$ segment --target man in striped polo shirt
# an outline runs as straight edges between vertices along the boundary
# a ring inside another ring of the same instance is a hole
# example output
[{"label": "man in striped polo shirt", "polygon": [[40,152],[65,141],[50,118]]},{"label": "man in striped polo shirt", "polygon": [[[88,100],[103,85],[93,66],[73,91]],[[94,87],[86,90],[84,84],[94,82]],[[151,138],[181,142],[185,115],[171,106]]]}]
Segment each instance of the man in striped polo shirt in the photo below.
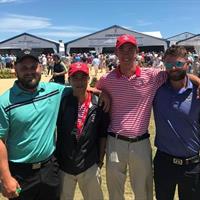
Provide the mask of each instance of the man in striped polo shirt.
[{"label": "man in striped polo shirt", "polygon": [[111,122],[108,129],[109,134],[107,142],[107,163],[106,167],[107,171],[107,183],[109,194],[109,198],[112,200],[124,200],[124,186],[126,178],[127,166],[128,164],[131,184],[136,200],[153,200],[153,194],[152,164],[151,151],[151,147],[149,139],[148,128],[150,118],[153,99],[157,90],[166,80],[167,75],[165,71],[161,71],[157,69],[147,68],[149,69],[140,68],[136,65],[137,43],[136,39],[131,35],[122,35],[117,38],[116,47],[116,55],[118,56],[120,64],[118,68],[114,70],[102,77],[97,84],[97,88],[107,92],[111,95],[112,100],[111,111]]}]

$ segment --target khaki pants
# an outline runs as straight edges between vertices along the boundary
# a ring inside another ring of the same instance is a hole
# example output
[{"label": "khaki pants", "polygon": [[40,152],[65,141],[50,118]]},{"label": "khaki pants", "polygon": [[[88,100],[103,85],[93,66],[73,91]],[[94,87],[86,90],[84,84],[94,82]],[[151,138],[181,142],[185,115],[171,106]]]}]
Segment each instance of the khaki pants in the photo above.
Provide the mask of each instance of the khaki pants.
[{"label": "khaki pants", "polygon": [[61,193],[61,200],[73,200],[76,186],[77,182],[79,185],[79,187],[85,200],[103,200],[103,194],[101,188],[101,182],[100,171],[99,167],[95,164],[94,165],[82,173],[77,175],[73,175],[66,173],[62,171],[61,175],[62,179]]},{"label": "khaki pants", "polygon": [[108,136],[107,143],[106,155],[107,159],[106,166],[106,174],[109,197],[110,200],[124,200],[124,186],[126,178],[127,166],[129,166],[129,171],[131,186],[133,191],[135,195],[135,200],[153,200],[153,187],[152,168],[152,164],[151,147],[149,139],[144,139],[144,140],[132,143],[118,139],[114,138],[115,137]]}]

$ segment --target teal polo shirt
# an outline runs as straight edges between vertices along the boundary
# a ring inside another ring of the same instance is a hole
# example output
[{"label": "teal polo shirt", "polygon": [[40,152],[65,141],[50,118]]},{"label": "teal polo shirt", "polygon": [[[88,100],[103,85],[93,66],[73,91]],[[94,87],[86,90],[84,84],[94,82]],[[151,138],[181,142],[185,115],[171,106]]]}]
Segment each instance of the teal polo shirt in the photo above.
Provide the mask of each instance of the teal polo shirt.
[{"label": "teal polo shirt", "polygon": [[57,116],[59,109],[61,98],[64,92],[70,92],[71,89],[59,84],[53,83],[39,83],[37,90],[33,93],[25,91],[18,87],[17,83],[15,82],[13,87],[0,96],[0,138],[5,140],[7,148],[9,161],[21,163],[33,163],[41,161],[46,159],[54,152],[55,148],[55,130],[56,126]]}]

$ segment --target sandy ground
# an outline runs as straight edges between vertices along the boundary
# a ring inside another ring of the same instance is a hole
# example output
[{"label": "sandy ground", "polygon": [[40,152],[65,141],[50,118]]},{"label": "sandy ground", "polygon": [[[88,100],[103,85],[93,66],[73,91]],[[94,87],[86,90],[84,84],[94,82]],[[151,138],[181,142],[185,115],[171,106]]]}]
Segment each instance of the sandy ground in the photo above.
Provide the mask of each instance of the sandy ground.
[{"label": "sandy ground", "polygon": [[[16,79],[0,79],[0,94],[1,94],[8,89],[12,87],[13,84]],[[49,80],[51,76],[45,77],[46,76],[42,76],[42,81],[46,81],[45,82]]]},{"label": "sandy ground", "polygon": [[13,84],[15,79],[0,79],[0,94],[1,94],[5,91],[11,87],[12,87]]}]

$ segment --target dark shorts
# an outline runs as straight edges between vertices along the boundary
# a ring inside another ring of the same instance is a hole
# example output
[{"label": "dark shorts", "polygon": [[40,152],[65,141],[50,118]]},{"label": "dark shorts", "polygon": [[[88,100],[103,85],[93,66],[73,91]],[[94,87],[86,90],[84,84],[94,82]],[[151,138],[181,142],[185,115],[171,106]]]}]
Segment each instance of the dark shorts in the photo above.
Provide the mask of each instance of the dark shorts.
[{"label": "dark shorts", "polygon": [[15,198],[15,200],[59,200],[60,188],[60,173],[58,164],[56,159],[53,155],[50,159],[39,168],[35,169],[33,169],[32,165],[28,164],[18,164],[10,162],[9,163],[10,170],[12,175],[19,183],[22,189],[20,194],[18,198]]}]

